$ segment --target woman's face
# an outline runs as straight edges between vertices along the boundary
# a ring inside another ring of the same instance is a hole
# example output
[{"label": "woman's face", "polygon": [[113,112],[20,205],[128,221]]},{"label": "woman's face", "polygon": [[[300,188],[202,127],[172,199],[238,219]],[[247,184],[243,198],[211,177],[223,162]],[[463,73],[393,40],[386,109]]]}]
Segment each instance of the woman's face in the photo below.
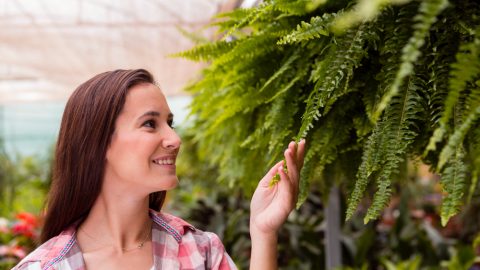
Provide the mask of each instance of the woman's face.
[{"label": "woman's face", "polygon": [[106,154],[105,182],[110,183],[118,187],[122,187],[132,192],[137,191],[144,195],[157,191],[170,190],[178,184],[175,162],[181,142],[179,137],[172,128],[173,116],[166,101],[165,97],[157,86],[147,83],[143,83],[132,87],[129,91],[122,111],[115,122],[115,130],[112,136],[110,144]]}]

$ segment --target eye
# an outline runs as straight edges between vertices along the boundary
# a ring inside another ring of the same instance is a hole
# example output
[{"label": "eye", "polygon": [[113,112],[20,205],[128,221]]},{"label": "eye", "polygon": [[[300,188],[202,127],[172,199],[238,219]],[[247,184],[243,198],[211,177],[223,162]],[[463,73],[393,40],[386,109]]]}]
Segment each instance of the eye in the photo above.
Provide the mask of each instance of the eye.
[{"label": "eye", "polygon": [[152,119],[148,119],[150,120],[146,120],[142,125],[144,127],[150,128],[154,129],[156,126],[156,122]]},{"label": "eye", "polygon": [[174,128],[174,123],[173,119],[169,119],[167,122],[170,127],[170,128],[174,129],[175,127]]}]

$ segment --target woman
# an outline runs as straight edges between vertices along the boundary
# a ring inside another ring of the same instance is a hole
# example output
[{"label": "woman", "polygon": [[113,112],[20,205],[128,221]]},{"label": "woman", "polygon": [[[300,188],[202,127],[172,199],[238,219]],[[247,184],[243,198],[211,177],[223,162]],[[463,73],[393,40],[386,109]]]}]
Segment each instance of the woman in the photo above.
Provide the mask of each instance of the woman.
[{"label": "woman", "polygon": [[[43,244],[18,264],[14,269],[230,269],[236,268],[216,234],[201,231],[179,218],[160,212],[167,191],[177,185],[175,162],[181,143],[180,139],[172,128],[173,116],[160,89],[155,84],[152,75],[144,70],[118,70],[100,74],[79,86],[71,96],[65,108],[56,149],[52,184],[48,199],[46,218],[41,237]],[[260,182],[251,201],[250,231],[252,242],[251,269],[276,269],[277,231],[293,208],[298,190],[299,171],[302,167],[305,141],[301,141],[297,146],[292,141],[285,152],[288,174],[283,171],[283,162],[277,163]],[[276,173],[280,173],[281,181],[271,189],[269,182]]]}]

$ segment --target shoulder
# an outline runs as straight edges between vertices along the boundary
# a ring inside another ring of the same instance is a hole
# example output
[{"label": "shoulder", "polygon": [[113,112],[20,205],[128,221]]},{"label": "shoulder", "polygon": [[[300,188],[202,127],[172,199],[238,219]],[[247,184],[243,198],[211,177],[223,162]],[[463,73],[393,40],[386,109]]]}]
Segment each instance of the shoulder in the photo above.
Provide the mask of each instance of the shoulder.
[{"label": "shoulder", "polygon": [[182,244],[186,244],[193,241],[198,245],[204,247],[222,247],[223,250],[223,245],[219,237],[215,233],[202,231],[196,228],[192,225],[186,221],[180,218],[170,214],[163,212],[150,211],[153,220],[170,234],[174,236],[177,241]]},{"label": "shoulder", "polygon": [[62,259],[62,258],[68,251],[71,247],[75,241],[74,234],[75,236],[75,228],[69,228],[57,236],[52,238],[38,247],[33,251],[11,270],[18,270],[23,269],[27,270],[32,269],[43,269],[56,262]]}]

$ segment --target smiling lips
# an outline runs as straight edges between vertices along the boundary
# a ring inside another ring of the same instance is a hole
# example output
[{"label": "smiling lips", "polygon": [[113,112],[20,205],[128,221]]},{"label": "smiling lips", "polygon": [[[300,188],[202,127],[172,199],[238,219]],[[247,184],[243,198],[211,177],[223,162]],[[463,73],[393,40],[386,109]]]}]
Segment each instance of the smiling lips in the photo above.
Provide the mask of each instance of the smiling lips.
[{"label": "smiling lips", "polygon": [[159,159],[153,160],[153,163],[160,165],[175,165],[175,159],[173,158],[167,158],[163,159]]}]

